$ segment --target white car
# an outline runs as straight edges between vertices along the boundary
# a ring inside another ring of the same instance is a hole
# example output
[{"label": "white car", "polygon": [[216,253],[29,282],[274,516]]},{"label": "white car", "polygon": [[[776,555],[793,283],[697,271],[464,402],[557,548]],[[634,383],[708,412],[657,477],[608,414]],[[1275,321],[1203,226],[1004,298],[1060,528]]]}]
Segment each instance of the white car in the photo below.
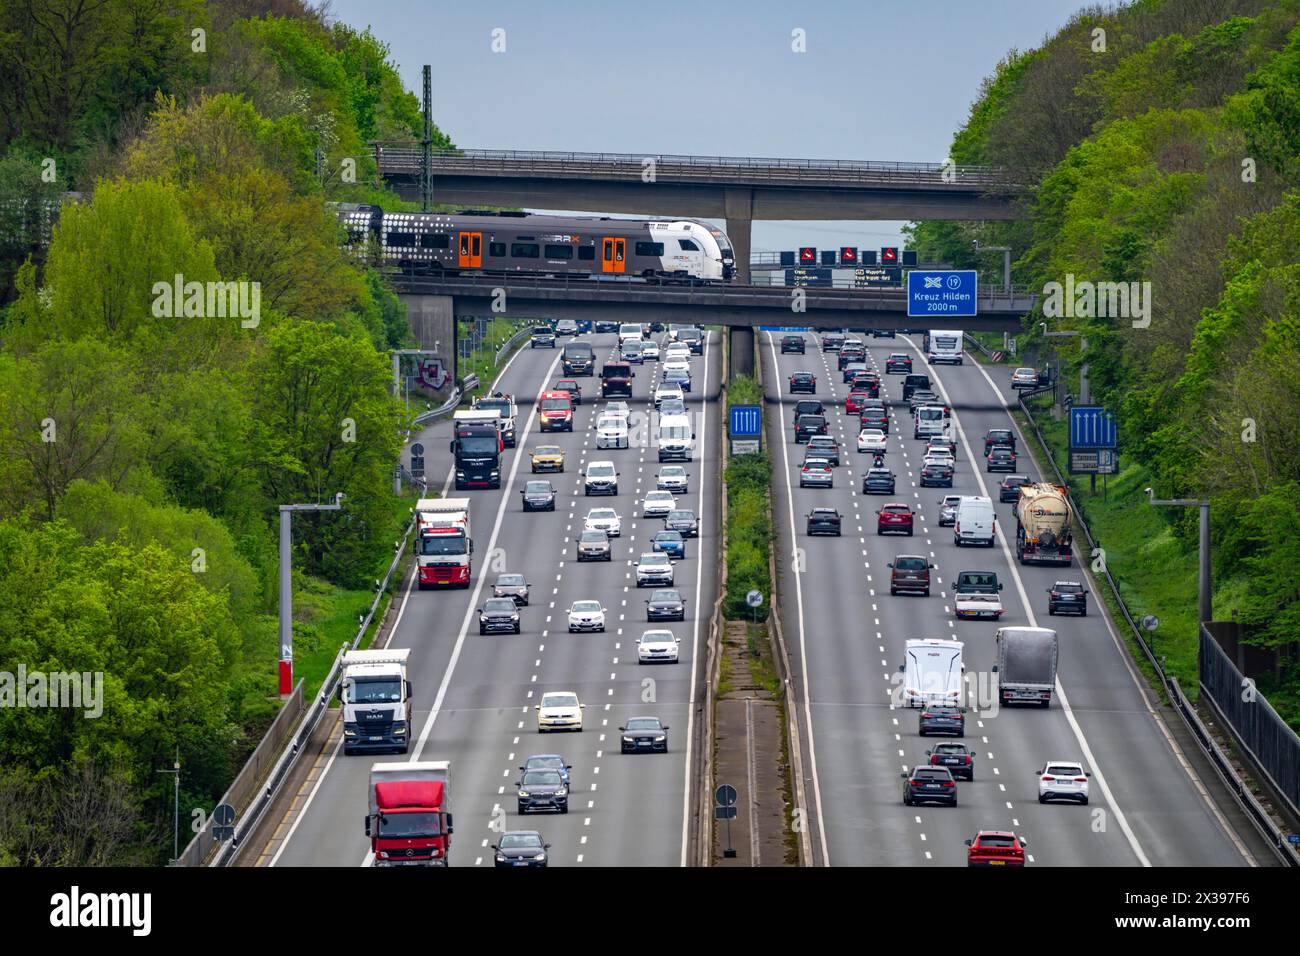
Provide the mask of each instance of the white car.
[{"label": "white car", "polygon": [[688,489],[689,478],[684,466],[676,465],[665,465],[660,468],[656,480],[657,488],[684,495]]},{"label": "white car", "polygon": [[651,340],[648,340],[643,343],[642,354],[643,360],[653,360],[658,361],[660,358],[660,349],[659,344]]},{"label": "white car", "polygon": [[616,449],[629,447],[629,431],[627,419],[606,414],[597,421],[596,434],[596,449]]},{"label": "white car", "polygon": [[642,664],[646,663],[665,662],[677,663],[679,658],[679,643],[674,634],[668,630],[648,630],[643,633],[638,642],[638,662]]},{"label": "white car", "polygon": [[879,429],[865,429],[859,432],[857,439],[857,451],[861,453],[884,454],[887,449],[887,434]]},{"label": "white car", "polygon": [[673,342],[663,351],[662,362],[666,363],[674,361],[683,361],[689,363],[690,349],[688,345],[684,343]]},{"label": "white car", "polygon": [[672,371],[686,372],[689,376],[690,368],[690,364],[686,357],[670,356],[662,364],[662,370],[665,374]]},{"label": "white car", "polygon": [[568,615],[568,631],[571,633],[579,631],[596,631],[603,632],[605,628],[605,610],[598,600],[579,600],[572,603]]},{"label": "white car", "polygon": [[582,711],[586,706],[580,702],[576,693],[571,691],[545,692],[539,704],[535,705],[539,733],[554,730],[574,730],[581,731],[583,727]]},{"label": "white car", "polygon": [[636,573],[636,584],[638,588],[645,586],[672,586],[674,582],[674,571],[672,563],[668,555],[661,552],[648,552],[641,555],[635,569]]},{"label": "white car", "polygon": [[1000,618],[1004,611],[999,595],[995,593],[979,593],[967,592],[954,594],[954,610],[956,619],[977,619],[990,618],[996,620]]},{"label": "white car", "polygon": [[952,454],[946,449],[936,449],[927,451],[923,459],[922,465],[943,464],[955,469],[955,460]]},{"label": "white car", "polygon": [[654,394],[654,403],[656,407],[660,407],[666,400],[674,400],[680,402],[684,402],[684,394],[679,384],[661,383],[656,388]]},{"label": "white car", "polygon": [[955,443],[948,438],[931,438],[926,449],[926,455],[934,453],[943,453],[948,455],[953,458],[955,463]]},{"label": "white car", "polygon": [[647,517],[663,517],[677,507],[675,496],[670,492],[661,490],[647,492],[642,504],[642,516]]},{"label": "white car", "polygon": [[627,420],[629,417],[630,412],[628,404],[622,401],[614,401],[606,403],[601,413],[601,417],[610,416],[618,417]]},{"label": "white car", "polygon": [[604,531],[608,537],[621,536],[621,518],[613,508],[593,508],[588,513],[584,521],[584,531]]},{"label": "white car", "polygon": [[1071,760],[1048,761],[1037,773],[1039,778],[1038,791],[1038,800],[1041,805],[1053,799],[1068,799],[1087,804],[1089,799],[1089,780],[1092,774],[1084,770],[1082,762]]}]

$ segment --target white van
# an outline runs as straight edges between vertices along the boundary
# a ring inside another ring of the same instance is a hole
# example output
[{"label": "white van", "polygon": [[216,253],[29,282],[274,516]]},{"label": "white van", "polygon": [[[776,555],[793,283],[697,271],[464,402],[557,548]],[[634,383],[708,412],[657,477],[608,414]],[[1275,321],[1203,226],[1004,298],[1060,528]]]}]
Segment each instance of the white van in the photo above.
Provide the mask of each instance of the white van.
[{"label": "white van", "polygon": [[622,347],[623,343],[630,339],[641,339],[643,330],[641,323],[624,323],[619,326],[618,336],[620,348]]},{"label": "white van", "polygon": [[922,707],[928,705],[962,706],[964,666],[962,642],[942,639],[913,639],[905,641],[905,660],[899,669],[903,674],[904,705],[908,707]]},{"label": "white van", "polygon": [[995,544],[996,526],[996,518],[993,504],[990,498],[979,496],[963,496],[958,504],[954,529],[954,543],[958,546],[978,543],[991,547]]},{"label": "white van", "polygon": [[964,333],[959,330],[930,330],[928,337],[928,361],[933,364],[948,362],[959,365],[963,364],[963,355]]},{"label": "white van", "polygon": [[914,421],[914,439],[922,439],[934,437],[942,437],[945,432],[945,426],[944,405],[924,405],[916,407]]},{"label": "white van", "polygon": [[657,435],[658,459],[661,462],[672,460],[691,461],[695,437],[688,415],[666,415],[659,418],[659,426]]}]

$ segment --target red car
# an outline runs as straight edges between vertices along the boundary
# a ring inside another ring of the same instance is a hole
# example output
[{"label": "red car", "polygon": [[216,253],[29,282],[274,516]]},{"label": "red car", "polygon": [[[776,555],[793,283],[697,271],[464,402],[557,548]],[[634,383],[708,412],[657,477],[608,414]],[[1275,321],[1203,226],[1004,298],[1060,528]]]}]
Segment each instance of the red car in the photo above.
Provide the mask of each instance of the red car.
[{"label": "red car", "polygon": [[913,536],[914,514],[908,504],[895,502],[886,504],[876,512],[878,516],[878,535],[890,532],[904,532],[909,536]]},{"label": "red car", "polygon": [[968,847],[968,867],[997,866],[1024,867],[1026,862],[1025,848],[1028,841],[1009,831],[979,831],[974,839],[969,839],[964,842]]},{"label": "red car", "polygon": [[873,396],[863,390],[859,392],[850,392],[847,396],[845,402],[845,410],[846,414],[860,415],[868,402]]}]

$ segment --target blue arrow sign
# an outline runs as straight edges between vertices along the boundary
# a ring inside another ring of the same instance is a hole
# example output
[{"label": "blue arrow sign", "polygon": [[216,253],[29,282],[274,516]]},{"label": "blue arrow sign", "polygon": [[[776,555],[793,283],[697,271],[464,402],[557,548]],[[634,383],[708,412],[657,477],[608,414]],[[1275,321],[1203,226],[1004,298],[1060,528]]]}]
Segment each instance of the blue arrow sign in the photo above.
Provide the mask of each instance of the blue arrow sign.
[{"label": "blue arrow sign", "polygon": [[1070,447],[1082,449],[1091,448],[1114,449],[1117,445],[1117,424],[1112,413],[1100,406],[1073,406],[1070,410]]},{"label": "blue arrow sign", "polygon": [[973,270],[908,270],[907,278],[908,317],[974,317],[977,313],[977,272]]},{"label": "blue arrow sign", "polygon": [[762,428],[761,415],[761,406],[753,405],[731,406],[729,428],[731,437],[760,437]]}]

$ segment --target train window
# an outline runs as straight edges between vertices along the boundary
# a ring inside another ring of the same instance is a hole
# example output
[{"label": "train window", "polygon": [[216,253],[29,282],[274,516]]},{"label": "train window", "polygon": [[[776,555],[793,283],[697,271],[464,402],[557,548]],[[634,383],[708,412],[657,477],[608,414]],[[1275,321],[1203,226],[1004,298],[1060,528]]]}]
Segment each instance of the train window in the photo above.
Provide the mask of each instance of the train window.
[{"label": "train window", "polygon": [[540,249],[538,243],[512,243],[510,250],[511,257],[520,258],[531,258],[535,259],[539,257]]},{"label": "train window", "polygon": [[580,246],[578,249],[578,259],[583,260],[594,261],[595,257],[595,251],[594,246]]},{"label": "train window", "polygon": [[649,256],[662,257],[664,253],[664,244],[659,242],[642,242],[640,241],[635,244],[635,251],[638,256]]},{"label": "train window", "polygon": [[572,259],[574,254],[572,245],[556,244],[547,244],[544,251],[546,259]]},{"label": "train window", "polygon": [[445,234],[433,234],[425,233],[420,236],[420,247],[426,249],[442,249],[449,248],[449,237]]},{"label": "train window", "polygon": [[489,242],[489,257],[501,258],[506,256],[506,247],[505,243],[499,242]]},{"label": "train window", "polygon": [[399,247],[412,246],[416,245],[416,234],[409,232],[389,232],[387,236],[387,245],[395,247]]},{"label": "train window", "polygon": [[700,251],[696,243],[688,239],[678,240],[679,248],[683,251]]}]

